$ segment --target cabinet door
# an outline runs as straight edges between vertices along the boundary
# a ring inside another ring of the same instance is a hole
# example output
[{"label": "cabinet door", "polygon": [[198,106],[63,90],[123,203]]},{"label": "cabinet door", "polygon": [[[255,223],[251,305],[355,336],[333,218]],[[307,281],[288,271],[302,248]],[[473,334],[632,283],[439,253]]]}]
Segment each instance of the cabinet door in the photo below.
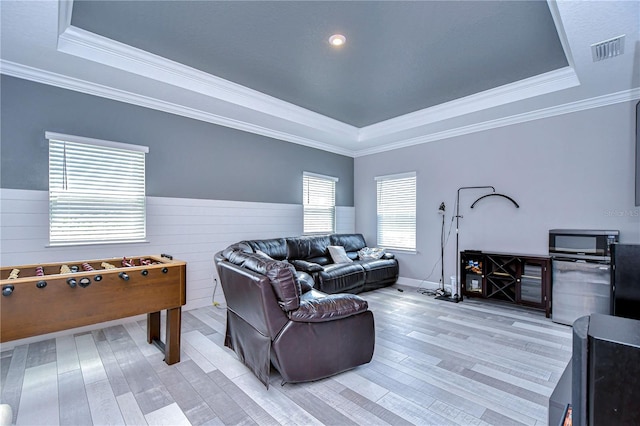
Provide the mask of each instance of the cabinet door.
[{"label": "cabinet door", "polygon": [[461,283],[463,295],[482,297],[483,295],[483,284],[484,268],[483,270],[484,257],[482,253],[472,252],[461,252]]},{"label": "cabinet door", "polygon": [[539,307],[544,307],[546,294],[545,289],[545,277],[547,270],[547,261],[534,259],[523,259],[520,280],[519,302],[523,304]]},{"label": "cabinet door", "polygon": [[517,301],[517,287],[520,270],[519,258],[517,256],[505,254],[486,254],[485,279],[485,297],[503,300],[516,303]]}]

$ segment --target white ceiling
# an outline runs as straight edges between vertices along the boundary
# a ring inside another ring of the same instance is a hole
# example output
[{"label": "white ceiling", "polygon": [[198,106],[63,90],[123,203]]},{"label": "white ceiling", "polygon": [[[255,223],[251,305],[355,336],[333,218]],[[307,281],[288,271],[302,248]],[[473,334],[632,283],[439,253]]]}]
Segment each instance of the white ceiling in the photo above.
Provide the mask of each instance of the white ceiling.
[{"label": "white ceiling", "polygon": [[[1,32],[0,73],[169,112],[350,156],[359,156],[549,116],[640,98],[640,1],[605,1],[601,2],[563,1],[548,3],[569,66],[365,126],[356,127],[188,66],[121,43],[71,25],[72,1],[23,1],[1,0],[0,5]],[[590,45],[622,34],[626,36],[624,55],[593,63]]]}]

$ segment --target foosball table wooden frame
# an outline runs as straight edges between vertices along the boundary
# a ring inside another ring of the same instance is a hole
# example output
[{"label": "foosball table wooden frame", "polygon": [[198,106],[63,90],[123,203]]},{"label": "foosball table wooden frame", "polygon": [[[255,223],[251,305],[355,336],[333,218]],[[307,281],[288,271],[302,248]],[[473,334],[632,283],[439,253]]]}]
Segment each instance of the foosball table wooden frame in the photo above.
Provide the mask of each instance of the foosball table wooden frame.
[{"label": "foosball table wooden frame", "polygon": [[[2,289],[0,300],[0,342],[5,342],[133,316],[147,313],[147,342],[156,344],[164,353],[167,365],[180,362],[181,307],[186,303],[186,263],[165,255],[128,258],[119,258],[27,265],[0,268],[0,285]],[[166,310],[166,333],[165,342],[161,341],[161,310]]]}]

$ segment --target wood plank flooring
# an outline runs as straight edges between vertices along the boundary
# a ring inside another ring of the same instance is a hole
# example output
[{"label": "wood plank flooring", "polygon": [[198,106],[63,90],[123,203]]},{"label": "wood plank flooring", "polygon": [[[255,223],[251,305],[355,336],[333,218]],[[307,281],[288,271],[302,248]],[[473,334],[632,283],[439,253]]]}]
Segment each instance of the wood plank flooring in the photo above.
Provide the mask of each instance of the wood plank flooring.
[{"label": "wood plank flooring", "polygon": [[189,425],[280,425],[388,425],[546,425],[548,398],[571,356],[571,328],[553,323],[540,312],[509,305],[469,299],[457,304],[420,294],[415,288],[403,287],[404,293],[391,287],[362,294],[376,317],[376,347],[372,362],[345,373],[313,383],[280,385],[281,377],[273,370],[268,391],[223,343],[225,326],[225,309],[210,307],[183,312],[181,362],[170,366],[163,363],[163,355],[145,340],[146,323],[140,321],[15,347],[0,354],[1,402],[12,405],[15,423],[19,425],[53,424],[72,425]]}]

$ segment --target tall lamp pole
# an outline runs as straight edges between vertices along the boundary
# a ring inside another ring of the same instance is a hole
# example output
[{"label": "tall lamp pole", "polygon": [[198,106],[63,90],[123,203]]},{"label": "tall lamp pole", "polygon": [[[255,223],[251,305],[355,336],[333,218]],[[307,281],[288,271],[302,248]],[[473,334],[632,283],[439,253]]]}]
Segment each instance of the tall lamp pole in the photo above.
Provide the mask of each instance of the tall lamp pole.
[{"label": "tall lamp pole", "polygon": [[459,252],[459,218],[464,217],[459,214],[460,200],[460,190],[481,189],[490,189],[494,192],[497,190],[492,186],[469,186],[467,187],[461,187],[457,190],[456,209],[456,275],[456,290],[457,292],[456,301],[462,301],[463,299],[461,291],[461,286],[459,272],[460,263]]}]

